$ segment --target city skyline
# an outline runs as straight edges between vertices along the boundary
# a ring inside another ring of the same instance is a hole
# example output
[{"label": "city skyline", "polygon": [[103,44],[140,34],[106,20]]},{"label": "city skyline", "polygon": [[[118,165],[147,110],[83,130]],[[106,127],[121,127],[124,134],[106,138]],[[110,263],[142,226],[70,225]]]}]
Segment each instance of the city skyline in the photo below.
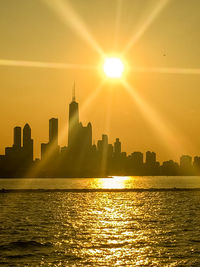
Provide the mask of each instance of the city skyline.
[{"label": "city skyline", "polygon": [[[46,143],[40,142],[39,141],[40,151],[39,157],[36,156],[34,150],[34,144],[33,139],[31,139],[31,133],[32,129],[27,121],[25,124],[22,130],[22,126],[18,125],[14,126],[12,140],[13,138],[13,147],[23,147],[25,141],[26,135],[26,133],[24,137],[24,131],[25,129],[25,132],[28,127],[30,132],[29,135],[30,135],[29,139],[33,141],[32,142],[33,157],[32,158],[33,160],[37,160],[42,158],[42,150],[41,146],[46,144],[50,144],[54,142],[62,150],[62,146],[59,142],[59,119],[54,117],[53,117],[48,120],[48,137],[46,140],[50,141]],[[74,140],[73,139],[73,137],[69,137],[70,135],[70,116],[73,117],[73,113],[77,114],[75,117],[75,122],[76,120],[78,124],[80,119],[79,106],[80,103],[76,102],[75,87],[75,81],[74,83],[71,95],[72,100],[69,105],[69,108],[68,121],[64,129],[68,129],[66,133],[62,134],[62,140],[64,135],[65,137],[66,135],[66,145],[63,146],[63,148],[68,147],[70,146],[70,139]],[[97,144],[100,139],[96,139],[92,137],[91,138],[91,145],[93,144],[97,145]],[[82,126],[82,121],[80,126],[84,128],[91,127],[91,122],[87,123],[86,122],[87,126]],[[138,151],[132,151],[129,153],[125,151],[124,151],[127,155],[127,156],[132,154],[130,153],[137,153]],[[139,153],[146,154],[144,153],[148,152],[152,150],[151,148],[146,151],[142,152],[140,149]],[[109,135],[105,133],[101,133],[100,137],[105,136],[109,137],[107,136]],[[116,142],[115,141],[121,139],[117,137],[116,136],[112,143]],[[70,106],[72,105],[71,112],[71,116],[70,113]],[[181,156],[188,156],[186,155],[179,155],[179,160]],[[75,107],[74,108],[73,103],[75,103]],[[197,155],[192,156],[196,158]],[[164,162],[168,160],[168,159],[165,159]],[[176,160],[174,159],[169,159],[170,162],[170,160]],[[73,110],[78,110],[78,112],[77,112]],[[155,155],[158,157],[159,159],[159,155]],[[72,125],[72,129],[73,127],[75,125]],[[5,151],[5,147],[4,147],[4,153]],[[74,142],[72,141],[71,141],[72,144]],[[154,150],[153,153],[155,153]]]},{"label": "city skyline", "polygon": [[[28,1],[21,0],[17,3],[2,0],[0,13],[2,21],[0,28],[2,35],[0,58],[2,101],[0,118],[1,122],[0,137],[1,135],[0,154],[4,152],[4,145],[9,146],[12,139],[12,129],[15,124],[25,124],[27,120],[32,125],[36,156],[39,157],[40,151],[39,143],[47,141],[48,122],[46,118],[55,117],[59,119],[60,131],[65,127],[67,118],[65,104],[69,102],[72,80],[76,79],[78,90],[78,99],[82,106],[96,90],[104,74],[99,70],[102,60],[101,49],[106,55],[113,54],[120,55],[124,53],[124,58],[131,70],[126,74],[131,90],[126,90],[120,82],[113,83],[108,80],[82,113],[81,118],[84,124],[89,121],[95,126],[93,135],[96,140],[100,138],[102,132],[107,133],[113,142],[117,134],[123,142],[124,149],[129,152],[140,150],[144,152],[150,149],[157,152],[160,162],[172,158],[178,160],[180,154],[196,155],[200,150],[200,133],[199,124],[200,108],[198,103],[200,82],[199,77],[199,55],[198,51],[200,40],[198,32],[199,18],[198,12],[200,5],[199,1],[159,1],[155,0],[143,1],[108,1],[88,1],[86,5],[80,0],[66,1],[60,0],[55,2],[60,4],[52,6],[45,0]],[[140,102],[136,101],[135,95],[128,94],[134,89],[139,96]],[[62,139],[61,146],[66,145],[66,138]],[[175,142],[170,149],[171,141]],[[64,11],[60,11],[61,3]],[[100,15],[104,13],[104,20]],[[141,104],[148,109],[143,109]],[[86,8],[89,4],[90,9]]]},{"label": "city skyline", "polygon": [[200,0],[16,0],[0,0],[0,88],[1,93],[0,128],[0,265],[11,266],[190,266],[200,266],[200,229],[199,225],[200,173],[200,29]]},{"label": "city skyline", "polygon": [[130,154],[123,150],[122,142],[117,136],[112,144],[109,139],[109,136],[102,132],[101,138],[94,143],[92,134],[93,130],[91,122],[88,122],[85,127],[80,119],[79,104],[76,99],[75,92],[75,82],[72,92],[72,99],[69,105],[69,112],[67,132],[67,136],[68,140],[67,145],[63,147],[59,145],[58,137],[59,133],[58,126],[59,122],[58,118],[53,118],[49,119],[49,135],[48,142],[41,144],[41,155],[40,159],[34,157],[34,152],[33,147],[34,141],[31,134],[31,127],[27,122],[22,129],[20,126],[15,126],[13,130],[13,145],[9,147],[5,147],[5,155],[0,155],[0,177],[16,177],[20,176],[25,177],[77,177],[91,176],[128,175],[197,175],[200,171],[200,156],[196,155],[193,159],[190,155],[180,155],[180,161],[177,162],[172,159],[165,161],[161,164],[157,158],[156,152],[148,150],[145,154],[140,151],[132,151]]}]

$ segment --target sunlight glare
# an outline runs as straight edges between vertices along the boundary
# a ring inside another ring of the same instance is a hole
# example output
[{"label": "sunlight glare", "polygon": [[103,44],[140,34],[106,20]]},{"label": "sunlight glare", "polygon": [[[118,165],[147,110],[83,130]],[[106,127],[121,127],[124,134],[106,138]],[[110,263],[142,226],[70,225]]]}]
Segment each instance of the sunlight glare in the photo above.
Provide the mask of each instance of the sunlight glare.
[{"label": "sunlight glare", "polygon": [[60,63],[48,62],[32,61],[14,60],[0,59],[0,66],[20,67],[46,68],[59,69],[81,69],[86,70],[93,69],[98,68],[92,65],[82,64]]},{"label": "sunlight glare", "polygon": [[121,24],[120,26],[120,24],[122,12],[122,0],[117,0],[116,5],[116,16],[115,23],[114,38],[114,49],[115,51],[118,47],[119,43],[118,44],[119,40],[120,34],[119,35],[120,29]]},{"label": "sunlight glare", "polygon": [[[38,175],[38,174],[45,165],[48,162],[52,155],[55,150],[55,143],[52,143],[51,145],[47,151],[44,158],[40,163],[33,166],[28,172],[25,176],[26,177],[34,177]],[[88,107],[94,100],[101,91],[105,83],[105,79],[100,82],[100,83],[96,88],[88,97],[84,103],[82,105],[80,109],[80,113],[84,112]],[[66,139],[67,139],[67,132],[68,126],[66,123],[65,125],[61,130],[59,134],[59,139],[61,143]],[[74,120],[72,120],[72,128],[74,124]]]},{"label": "sunlight glare", "polygon": [[124,65],[121,59],[120,58],[110,57],[112,58],[107,58],[105,59],[103,67],[105,75],[110,78],[121,78],[124,71]]},{"label": "sunlight glare", "polygon": [[69,26],[85,41],[98,53],[103,57],[104,53],[102,49],[98,43],[96,41],[88,29],[86,25],[71,5],[70,1],[58,0],[51,1],[47,0],[43,0],[44,3],[55,12],[62,21],[66,26]]},{"label": "sunlight glare", "polygon": [[[172,133],[172,132],[169,127],[167,127],[166,123],[153,108],[153,107],[148,104],[138,93],[135,88],[132,87],[127,81],[123,80],[122,81],[122,85],[123,83],[124,87],[130,95],[139,108],[141,112],[142,112],[144,116],[149,122],[152,126],[157,132],[159,137],[164,145],[166,145],[166,148],[174,154],[176,153],[174,151],[181,153],[183,149],[183,145],[181,145],[180,141],[179,143],[180,135]],[[175,137],[178,136],[178,138]]]},{"label": "sunlight glare", "polygon": [[114,176],[111,178],[104,178],[100,179],[100,183],[99,188],[108,189],[123,189],[128,187],[128,184],[131,178],[128,176]]},{"label": "sunlight glare", "polygon": [[200,69],[198,68],[168,68],[150,67],[149,68],[143,67],[134,67],[130,69],[135,72],[153,73],[166,74],[194,74],[199,75],[200,73]]},{"label": "sunlight glare", "polygon": [[157,4],[153,10],[144,22],[136,33],[132,36],[130,40],[127,44],[123,51],[123,54],[126,54],[135,44],[143,35],[146,31],[151,25],[158,16],[170,1],[171,0],[159,0],[157,3]]}]

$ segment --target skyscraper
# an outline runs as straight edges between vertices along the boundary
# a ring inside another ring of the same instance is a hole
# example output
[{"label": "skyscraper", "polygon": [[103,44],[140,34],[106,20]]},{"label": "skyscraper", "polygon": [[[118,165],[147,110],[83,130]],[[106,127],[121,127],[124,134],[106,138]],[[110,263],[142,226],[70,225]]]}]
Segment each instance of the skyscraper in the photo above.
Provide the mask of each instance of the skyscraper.
[{"label": "skyscraper", "polygon": [[133,165],[138,168],[138,167],[142,167],[143,165],[143,153],[139,152],[133,152],[131,155],[131,160]]},{"label": "skyscraper", "polygon": [[58,156],[60,148],[59,149],[58,142],[58,119],[56,118],[51,118],[49,121],[49,142],[47,143],[42,143],[41,146],[41,157],[42,161],[47,155],[47,152],[49,152],[48,156],[50,160],[51,159],[55,160],[55,157]]},{"label": "skyscraper", "polygon": [[121,141],[120,143],[119,138],[116,138],[116,140],[114,144],[114,151],[115,155],[119,155],[121,152]]},{"label": "skyscraper", "polygon": [[31,136],[31,129],[28,123],[26,123],[23,129],[23,147],[25,147],[30,144]]},{"label": "skyscraper", "polygon": [[31,129],[28,123],[27,122],[23,129],[23,147],[24,161],[28,164],[32,162],[33,160],[33,139],[31,139]]},{"label": "skyscraper", "polygon": [[192,168],[192,157],[188,155],[182,155],[180,158],[180,164],[181,172],[185,174],[189,174],[191,172]]},{"label": "skyscraper", "polygon": [[146,164],[149,165],[154,165],[156,162],[156,153],[154,152],[147,151],[146,154]]},{"label": "skyscraper", "polygon": [[102,135],[102,140],[98,140],[97,145],[98,150],[101,155],[107,155],[108,145],[108,136],[105,134]]},{"label": "skyscraper", "polygon": [[56,146],[58,146],[58,119],[56,118],[51,118],[49,121],[49,143],[53,143]]},{"label": "skyscraper", "polygon": [[78,133],[79,125],[79,113],[78,104],[75,100],[75,83],[74,85],[72,99],[72,101],[69,106],[69,118],[68,135],[68,147],[70,148],[72,147]]},{"label": "skyscraper", "polygon": [[21,148],[21,127],[17,126],[14,128],[14,142],[13,147],[17,149]]}]

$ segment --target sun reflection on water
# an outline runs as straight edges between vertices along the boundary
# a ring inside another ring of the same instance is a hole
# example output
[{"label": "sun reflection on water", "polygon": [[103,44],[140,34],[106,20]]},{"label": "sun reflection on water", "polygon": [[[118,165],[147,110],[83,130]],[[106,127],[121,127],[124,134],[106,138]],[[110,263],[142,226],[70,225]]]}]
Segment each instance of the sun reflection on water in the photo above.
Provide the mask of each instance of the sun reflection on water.
[{"label": "sun reflection on water", "polygon": [[106,178],[98,179],[98,188],[107,189],[118,189],[129,188],[130,181],[134,178],[133,177],[125,176],[114,176],[110,178]]}]

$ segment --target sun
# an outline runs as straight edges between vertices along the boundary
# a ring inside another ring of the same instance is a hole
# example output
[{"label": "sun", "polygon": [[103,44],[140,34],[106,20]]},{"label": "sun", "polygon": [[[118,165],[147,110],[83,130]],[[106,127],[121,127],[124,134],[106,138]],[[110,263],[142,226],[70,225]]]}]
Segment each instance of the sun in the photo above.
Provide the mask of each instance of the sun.
[{"label": "sun", "polygon": [[124,71],[124,64],[120,58],[114,57],[108,57],[110,58],[105,58],[103,68],[104,72],[107,77],[115,79],[120,78],[121,78]]}]

